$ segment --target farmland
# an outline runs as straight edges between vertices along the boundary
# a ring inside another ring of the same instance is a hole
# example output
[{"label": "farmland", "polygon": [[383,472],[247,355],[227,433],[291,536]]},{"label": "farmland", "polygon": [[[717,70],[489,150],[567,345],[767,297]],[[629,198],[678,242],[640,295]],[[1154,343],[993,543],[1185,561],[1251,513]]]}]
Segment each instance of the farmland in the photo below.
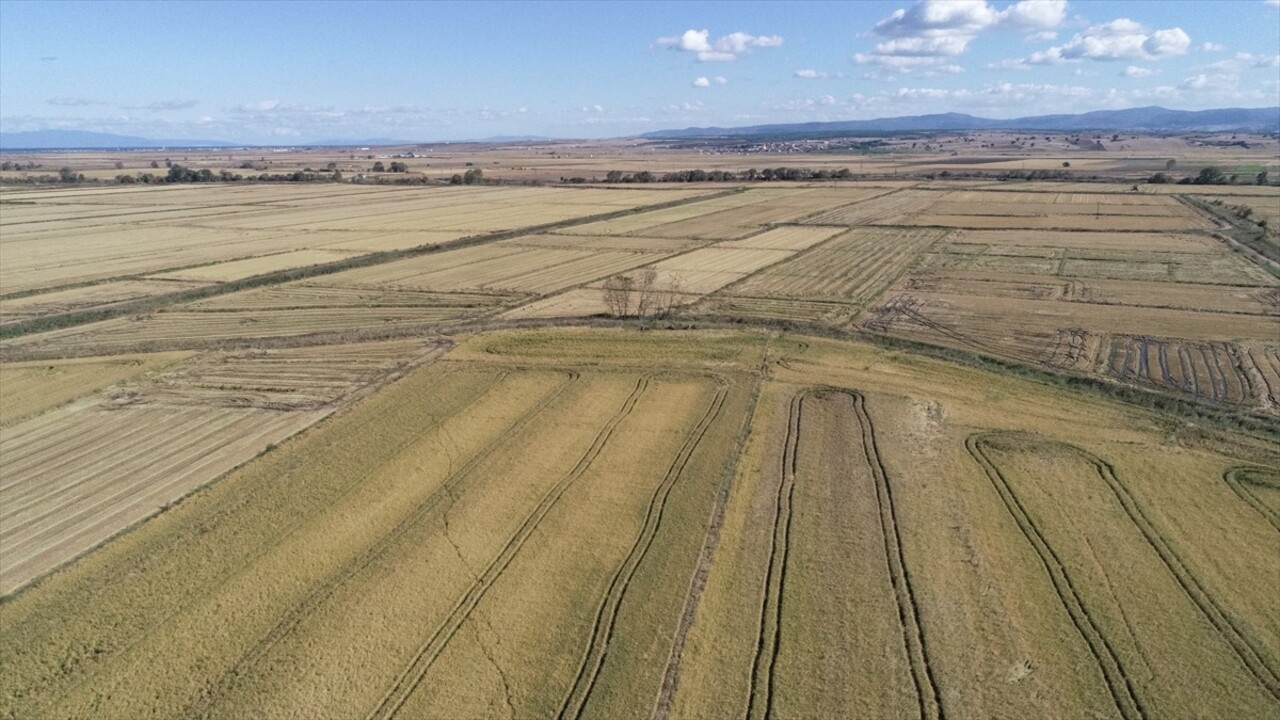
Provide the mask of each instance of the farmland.
[{"label": "farmland", "polygon": [[[880,179],[811,183],[411,187],[350,184],[4,190],[0,248],[0,718],[275,717],[921,717],[1274,718],[1280,706],[1280,277],[1233,246],[1210,216],[1165,186]],[[1276,187],[1258,187],[1230,202],[1280,203]]]}]

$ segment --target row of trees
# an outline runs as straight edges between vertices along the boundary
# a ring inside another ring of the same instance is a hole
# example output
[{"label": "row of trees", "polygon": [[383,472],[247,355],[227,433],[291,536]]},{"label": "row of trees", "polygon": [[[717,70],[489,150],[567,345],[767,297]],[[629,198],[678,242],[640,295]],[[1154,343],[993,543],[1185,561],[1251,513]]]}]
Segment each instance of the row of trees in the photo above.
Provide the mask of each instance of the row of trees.
[{"label": "row of trees", "polygon": [[606,281],[603,287],[603,298],[609,314],[618,317],[664,317],[670,314],[680,294],[681,284],[678,276],[671,276],[666,283],[659,285],[657,271],[650,267],[640,271],[636,277],[625,275],[614,276]]},{"label": "row of trees", "polygon": [[[742,182],[844,179],[852,177],[851,171],[846,168],[836,170],[788,167],[749,169],[740,171],[692,169],[670,172],[659,175],[648,171],[627,173],[617,170],[611,170],[605,175],[604,183],[694,182]],[[579,176],[561,178],[561,182],[570,183],[601,182],[598,178],[587,178]]]},{"label": "row of trees", "polygon": [[1269,185],[1268,173],[1264,169],[1251,178],[1247,176],[1243,177],[1238,173],[1228,175],[1218,167],[1210,166],[1203,168],[1195,178],[1189,176],[1178,180],[1164,172],[1155,173],[1147,181],[1153,184],[1175,184],[1213,185],[1244,184]]}]

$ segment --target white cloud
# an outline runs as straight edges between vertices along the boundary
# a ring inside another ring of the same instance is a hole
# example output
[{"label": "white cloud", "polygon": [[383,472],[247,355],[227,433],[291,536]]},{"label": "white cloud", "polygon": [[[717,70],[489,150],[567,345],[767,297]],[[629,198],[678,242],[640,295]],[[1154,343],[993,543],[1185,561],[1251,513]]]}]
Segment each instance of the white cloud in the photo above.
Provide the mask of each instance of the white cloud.
[{"label": "white cloud", "polygon": [[811,69],[800,69],[793,73],[794,77],[806,79],[823,79],[828,77],[828,73],[818,71]]},{"label": "white cloud", "polygon": [[1156,74],[1156,70],[1151,69],[1138,66],[1130,65],[1123,70],[1120,74],[1125,77],[1134,78],[1142,78],[1149,77]]},{"label": "white cloud", "polygon": [[605,112],[605,110],[601,104],[593,104],[591,105],[584,105],[579,108],[581,112],[591,114],[601,114]]},{"label": "white cloud", "polygon": [[1234,88],[1238,85],[1239,77],[1233,74],[1210,74],[1200,73],[1187,78],[1181,83],[1180,87],[1185,89],[1196,90],[1213,89],[1211,88],[1227,89]]},{"label": "white cloud", "polygon": [[922,0],[908,9],[899,9],[873,27],[873,33],[889,39],[875,47],[876,53],[887,55],[959,55],[965,52],[969,43],[985,30],[996,29],[1030,31],[1036,34],[1051,33],[1065,20],[1066,0],[1023,0],[998,11],[984,0]]},{"label": "white cloud", "polygon": [[718,85],[725,85],[729,83],[726,77],[720,76],[716,76],[713,78],[713,82]]},{"label": "white cloud", "polygon": [[1212,42],[1206,42],[1201,44],[1198,49],[1203,52],[1220,52],[1226,49],[1224,45]]},{"label": "white cloud", "polygon": [[694,80],[691,84],[695,87],[703,88],[710,87],[711,83],[710,79],[704,76],[705,77],[699,77]]},{"label": "white cloud", "polygon": [[1056,39],[1059,33],[1054,30],[1047,30],[1029,34],[1023,39],[1027,42],[1041,42],[1050,41]]},{"label": "white cloud", "polygon": [[775,35],[752,35],[738,30],[711,43],[709,31],[705,29],[699,30],[690,29],[678,36],[661,37],[657,39],[656,44],[675,50],[694,53],[699,62],[731,61],[752,48],[770,48],[782,46],[783,37]]},{"label": "white cloud", "polygon": [[1156,60],[1186,53],[1191,44],[1190,37],[1179,27],[1149,31],[1142,25],[1127,18],[1120,18],[1106,23],[1094,25],[1077,34],[1061,46],[1050,47],[1045,51],[1034,53],[1026,60],[1033,65],[1049,65],[1076,60],[1113,61],[1128,60]]}]

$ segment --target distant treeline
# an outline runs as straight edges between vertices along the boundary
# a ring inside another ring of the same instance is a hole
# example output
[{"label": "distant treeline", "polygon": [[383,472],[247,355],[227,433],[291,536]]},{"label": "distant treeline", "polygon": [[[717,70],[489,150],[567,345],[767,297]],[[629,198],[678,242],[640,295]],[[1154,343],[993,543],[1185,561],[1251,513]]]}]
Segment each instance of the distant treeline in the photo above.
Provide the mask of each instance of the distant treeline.
[{"label": "distant treeline", "polygon": [[[616,170],[609,171],[603,181],[607,183],[696,182],[740,182],[845,179],[854,177],[849,169],[843,168],[837,170],[788,167],[751,169],[739,171],[691,169],[658,174],[647,171],[628,173]],[[597,183],[602,181],[596,177],[588,178],[580,176],[563,177],[559,180],[564,183]]]}]

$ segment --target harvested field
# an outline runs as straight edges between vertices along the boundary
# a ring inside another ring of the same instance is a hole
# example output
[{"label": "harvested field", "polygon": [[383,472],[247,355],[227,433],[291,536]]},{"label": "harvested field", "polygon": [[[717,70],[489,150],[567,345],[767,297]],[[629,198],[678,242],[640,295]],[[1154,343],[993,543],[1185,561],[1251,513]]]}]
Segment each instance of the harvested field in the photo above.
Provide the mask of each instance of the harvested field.
[{"label": "harvested field", "polygon": [[859,229],[801,254],[793,259],[756,274],[731,289],[733,295],[760,297],[782,297],[849,302],[858,305],[871,301],[891,285],[915,260],[918,254],[945,236],[946,231]]},{"label": "harvested field", "polygon": [[876,224],[941,227],[982,230],[989,229],[1012,229],[1090,231],[1110,232],[1119,231],[1150,232],[1174,232],[1192,229],[1209,229],[1205,220],[1180,216],[1161,215],[1149,216],[1068,214],[1017,216],[974,214],[961,215],[927,212],[922,212],[903,217],[896,217]]},{"label": "harvested field", "polygon": [[1098,250],[1108,251],[1194,253],[1220,253],[1220,245],[1214,241],[1199,235],[1185,234],[1041,231],[1031,232],[1012,230],[957,230],[948,235],[947,242],[953,244],[968,244],[1007,247],[1019,246],[1093,252]]},{"label": "harvested field", "polygon": [[[1267,570],[1265,543],[1276,530],[1234,487],[1263,504],[1270,475],[1253,471],[1280,450],[1227,432],[1208,445],[1168,435],[1159,415],[1033,382],[860,344],[750,332],[592,330],[569,328],[476,334],[450,353],[252,462],[5,603],[6,631],[0,638],[0,707],[10,716],[424,716],[607,717],[766,716],[1127,716],[1139,707],[1150,713],[1266,717],[1280,702],[1269,688],[1280,645],[1274,638],[1277,599],[1239,578]],[[201,388],[244,381],[281,382],[326,352],[309,348],[199,362],[189,380]],[[205,399],[199,389],[185,401],[163,395],[99,415],[166,412],[170,433]],[[231,412],[288,416],[306,413],[205,408],[204,414],[231,424]],[[368,346],[345,351],[351,361],[381,356]]]},{"label": "harvested field", "polygon": [[152,280],[122,280],[15,298],[0,300],[0,324],[38,317],[94,308],[105,308],[116,304],[158,295],[203,287],[207,283],[187,283]]},{"label": "harvested field", "polygon": [[1125,307],[1035,299],[1017,300],[1009,298],[910,292],[890,295],[886,302],[863,313],[859,321],[871,329],[1037,364],[1048,362],[1051,349],[1059,341],[1059,330],[1063,328],[1083,328],[1090,333],[1144,336],[1185,336],[1190,328],[1194,328],[1196,338],[1208,342],[1228,342],[1243,338],[1268,338],[1280,330],[1280,318],[1153,308],[1130,309]]},{"label": "harvested field", "polygon": [[[1203,343],[1185,340],[1124,336],[1117,336],[1102,344],[1098,361],[1106,374],[1120,380],[1181,391],[1212,401],[1236,403],[1248,403],[1262,399],[1268,395],[1267,388],[1255,386],[1243,352],[1237,345],[1226,343]],[[1263,357],[1268,364],[1280,362],[1280,357]]]},{"label": "harvested field", "polygon": [[243,343],[245,339],[280,338],[331,333],[358,333],[446,323],[485,313],[489,308],[477,308],[464,303],[456,306],[437,305],[401,307],[310,307],[235,311],[199,312],[187,308],[106,321],[26,336],[6,343],[5,350],[16,355],[64,356],[107,353],[114,348],[155,348],[172,349],[208,347],[222,341]]},{"label": "harvested field", "polygon": [[214,264],[154,275],[153,279],[164,280],[179,280],[213,282],[226,282],[288,269],[335,262],[351,257],[353,254],[326,250],[303,250],[256,257],[249,259]]},{"label": "harvested field", "polygon": [[326,285],[444,291],[475,290],[545,294],[659,260],[664,254],[485,245],[418,257],[371,267],[352,270],[328,276],[319,281]]},{"label": "harvested field", "polygon": [[699,240],[688,238],[662,238],[619,236],[588,236],[545,234],[515,238],[499,244],[524,247],[582,249],[606,251],[651,252],[675,252],[690,249],[706,243]]},{"label": "harvested field", "polygon": [[936,201],[936,194],[917,190],[900,190],[896,192],[882,194],[865,201],[860,201],[822,213],[810,216],[803,221],[807,224],[857,226],[881,222],[888,224],[896,224],[893,220],[913,216]]},{"label": "harvested field", "polygon": [[489,294],[439,293],[409,290],[382,290],[360,287],[329,287],[302,281],[243,291],[190,303],[184,306],[192,310],[209,311],[235,311],[277,309],[357,307],[485,307],[500,304],[504,298]]},{"label": "harvested field", "polygon": [[746,207],[762,201],[770,196],[760,191],[746,191],[722,197],[699,201],[677,207],[638,213],[624,217],[584,224],[560,230],[561,234],[604,235],[620,235],[633,234],[647,236],[653,236],[646,230],[682,221],[698,218],[720,211]]},{"label": "harvested field", "polygon": [[[6,206],[0,240],[6,263],[0,269],[0,295],[119,277],[164,273],[205,265],[199,276],[222,280],[259,273],[259,268],[281,269],[283,257],[293,258],[291,267],[318,262],[330,252],[361,253],[442,243],[459,237],[534,226],[695,197],[709,192],[696,189],[664,191],[623,189],[470,187],[466,188],[415,188],[338,185],[302,189],[279,186],[245,187],[231,185],[208,187],[197,193],[187,188],[123,192],[115,188],[66,190],[21,194],[27,205]],[[250,263],[225,266],[225,273],[209,264],[245,260]],[[266,255],[278,255],[276,260],[251,261]]]},{"label": "harvested field", "polygon": [[5,552],[0,563],[0,592],[6,593],[95,546],[127,526],[158,511],[162,507],[319,419],[313,413],[281,413],[262,410],[187,408],[134,408],[115,410],[103,408],[81,411],[65,419],[58,413],[6,428],[0,448],[4,480],[0,487]]},{"label": "harvested field", "polygon": [[723,244],[696,250],[666,259],[656,265],[656,269],[678,272],[687,271],[736,273],[747,274],[791,256],[792,252],[784,250],[762,249],[728,249]]},{"label": "harvested field", "polygon": [[134,379],[159,370],[190,357],[191,353],[173,352],[151,354],[116,356],[104,356],[58,361],[42,361],[0,364],[0,425],[7,425],[18,419],[45,411],[113,385]]},{"label": "harvested field", "polygon": [[822,243],[841,233],[840,229],[821,227],[785,226],[771,229],[759,234],[740,240],[718,243],[715,247],[733,249],[764,249],[801,251]]}]

